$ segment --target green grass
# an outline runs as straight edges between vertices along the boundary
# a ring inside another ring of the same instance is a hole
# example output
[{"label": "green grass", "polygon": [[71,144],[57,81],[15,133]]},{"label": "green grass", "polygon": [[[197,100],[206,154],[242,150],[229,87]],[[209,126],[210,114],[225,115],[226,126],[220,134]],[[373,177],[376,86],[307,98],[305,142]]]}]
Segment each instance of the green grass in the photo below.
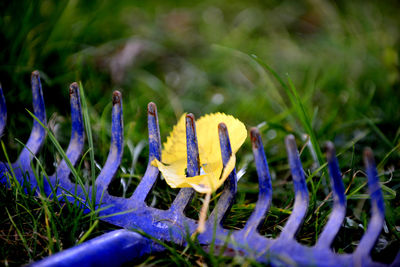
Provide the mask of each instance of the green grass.
[{"label": "green grass", "polygon": [[[82,97],[87,135],[85,154],[76,169],[75,181],[92,182],[108,155],[111,125],[112,91],[118,88],[123,94],[125,148],[120,170],[110,189],[113,195],[130,196],[145,172],[148,156],[146,106],[152,100],[158,107],[161,134],[163,142],[182,112],[193,112],[197,117],[212,112],[225,112],[233,115],[250,127],[259,125],[273,180],[273,205],[261,229],[263,236],[277,237],[291,212],[293,201],[293,191],[283,139],[288,134],[295,134],[306,174],[310,198],[309,212],[298,237],[299,242],[308,245],[315,243],[331,212],[331,201],[324,181],[327,177],[323,147],[325,141],[332,140],[337,150],[348,199],[346,221],[334,244],[335,251],[350,253],[356,248],[368,222],[369,206],[365,176],[362,163],[362,149],[369,145],[374,151],[385,199],[387,231],[382,232],[378,248],[373,251],[374,257],[382,261],[391,259],[400,245],[400,176],[399,169],[400,103],[399,46],[400,26],[397,11],[400,5],[394,1],[379,3],[364,1],[266,1],[190,1],[95,1],[90,2],[44,0],[0,3],[0,80],[6,97],[8,112],[7,128],[2,138],[5,148],[0,155],[2,161],[15,161],[29,135],[32,118],[25,109],[31,110],[30,71],[40,70],[45,98],[49,133],[46,142],[34,163],[37,179],[54,172],[54,164],[64,157],[62,150],[68,145],[70,127],[68,89],[70,83],[81,80],[86,95]],[[17,187],[1,188],[0,259],[4,265],[19,265],[36,260],[94,237],[111,228],[94,214],[84,215],[76,206],[24,193],[23,188]],[[246,172],[239,182],[237,200],[224,224],[227,228],[237,229],[243,226],[253,210],[258,194],[257,177],[248,139],[237,155],[237,169],[246,168]],[[144,260],[143,265],[210,265],[225,264],[232,265],[255,264],[240,257],[213,256],[194,243],[185,248],[169,246],[167,257],[151,256]],[[177,191],[160,181],[146,202],[157,207],[167,208]],[[198,195],[193,201],[188,216],[196,218],[201,202]]]},{"label": "green grass", "polygon": [[[9,183],[13,186],[1,189],[1,211],[2,215],[1,242],[1,253],[4,265],[18,265],[40,259],[44,256],[54,254],[54,253],[77,243],[75,239],[82,235],[85,237],[86,233],[93,231],[92,224],[92,217],[85,215],[81,209],[74,203],[65,202],[61,203],[57,198],[51,199],[43,195],[40,188],[37,195],[31,190],[29,184],[20,185],[13,172],[8,178]],[[48,175],[36,157],[33,163],[34,177],[25,176],[25,179],[36,179],[39,181],[43,176],[45,180]],[[3,153],[7,155],[4,145],[3,146]]]}]

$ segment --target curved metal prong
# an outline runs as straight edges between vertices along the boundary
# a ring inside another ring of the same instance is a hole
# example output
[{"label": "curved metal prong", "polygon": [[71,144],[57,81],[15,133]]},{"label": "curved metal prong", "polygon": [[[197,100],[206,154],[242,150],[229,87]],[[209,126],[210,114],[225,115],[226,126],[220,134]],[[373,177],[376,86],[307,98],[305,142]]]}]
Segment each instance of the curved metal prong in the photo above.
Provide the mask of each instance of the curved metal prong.
[{"label": "curved metal prong", "polygon": [[344,185],[343,184],[339,167],[333,143],[329,142],[326,145],[327,149],[327,153],[328,167],[330,175],[331,184],[333,195],[333,209],[330,216],[329,220],[326,225],[317,242],[316,246],[322,248],[329,248],[332,244],[333,241],[341,226],[345,216],[346,212],[346,201]]},{"label": "curved metal prong", "polygon": [[383,226],[385,217],[385,211],[383,195],[380,187],[378,175],[376,168],[372,150],[369,148],[364,149],[364,162],[368,179],[368,186],[369,192],[371,199],[371,218],[368,227],[359,244],[355,252],[361,259],[365,257],[369,257],[370,253],[376,242],[379,236]]},{"label": "curved metal prong", "polygon": [[257,171],[259,184],[259,190],[258,199],[256,204],[255,209],[251,215],[244,228],[245,234],[250,234],[259,228],[262,222],[265,218],[266,213],[269,209],[272,199],[272,190],[271,179],[270,175],[267,161],[263,146],[261,137],[259,132],[257,128],[252,128],[250,133],[252,144],[253,153]]},{"label": "curved metal prong", "polygon": [[[186,115],[186,133],[187,155],[187,176],[192,177],[200,174],[200,163],[198,145],[196,131],[195,119],[194,115],[190,113]],[[173,202],[170,209],[175,212],[182,213],[192,198],[194,194],[194,190],[191,188],[182,188]]]},{"label": "curved metal prong", "polygon": [[112,99],[113,103],[112,114],[112,122],[111,139],[111,143],[109,153],[105,164],[102,170],[99,175],[96,179],[96,187],[101,190],[96,190],[101,194],[105,191],[115,175],[120,165],[122,159],[123,149],[123,121],[122,98],[122,94],[118,91],[114,91]]},{"label": "curved metal prong", "polygon": [[154,159],[159,159],[157,160],[161,161],[161,143],[159,126],[158,121],[158,117],[156,104],[152,102],[151,101],[148,105],[148,130],[149,140],[148,138],[149,144],[149,163]]},{"label": "curved metal prong", "polygon": [[161,162],[161,146],[159,126],[158,122],[157,109],[156,105],[152,101],[148,105],[148,122],[149,160],[146,172],[133,194],[133,195],[129,198],[133,200],[133,205],[144,202],[147,196],[151,189],[154,185],[157,179],[159,172],[158,168],[151,165],[152,159],[157,159]]},{"label": "curved metal prong", "polygon": [[3,92],[3,90],[1,84],[0,85],[0,137],[1,137],[4,131],[6,125],[7,117],[7,111],[5,99]]},{"label": "curved metal prong", "polygon": [[290,135],[285,138],[286,147],[294,185],[295,197],[295,201],[293,210],[288,220],[281,233],[279,238],[283,240],[289,239],[293,239],[296,235],[303,221],[307,211],[309,200],[308,192],[306,182],[297,147],[295,139],[293,135]]},{"label": "curved metal prong", "polygon": [[[30,162],[34,155],[36,155],[43,144],[45,139],[46,133],[45,129],[41,126],[39,122],[34,119],[33,122],[33,127],[29,138],[26,144],[18,158],[17,163],[23,169],[30,169]],[[42,88],[40,80],[40,76],[38,71],[33,71],[31,77],[32,93],[33,103],[33,107],[34,115],[45,125],[47,124],[46,119],[46,115],[44,102]]]},{"label": "curved metal prong", "polygon": [[[222,193],[215,207],[209,217],[207,222],[213,225],[215,221],[217,222],[217,226],[220,226],[226,214],[230,209],[233,203],[237,189],[237,182],[236,169],[234,168],[228,177],[224,184],[224,188]],[[232,153],[227,126],[223,123],[218,124],[218,129],[220,144],[223,166],[225,167],[231,157]]]},{"label": "curved metal prong", "polygon": [[[69,89],[71,112],[71,120],[72,124],[70,141],[67,149],[66,154],[69,160],[73,166],[77,163],[82,153],[84,145],[84,140],[85,136],[84,129],[82,113],[79,88],[78,84],[75,82],[70,85]],[[69,176],[71,171],[63,158],[56,171],[56,178],[61,181],[69,183]]]}]

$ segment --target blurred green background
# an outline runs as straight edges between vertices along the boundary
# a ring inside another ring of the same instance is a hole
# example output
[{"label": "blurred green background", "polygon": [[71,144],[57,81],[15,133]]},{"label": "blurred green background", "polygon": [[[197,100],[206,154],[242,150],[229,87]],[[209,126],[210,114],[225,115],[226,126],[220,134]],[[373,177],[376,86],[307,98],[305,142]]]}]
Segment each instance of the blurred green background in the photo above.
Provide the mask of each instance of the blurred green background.
[{"label": "blurred green background", "polygon": [[[34,69],[41,71],[48,115],[55,111],[65,116],[69,113],[68,84],[74,81],[82,81],[88,97],[97,112],[101,112],[109,103],[112,91],[119,88],[124,94],[127,129],[132,129],[127,134],[136,141],[135,132],[143,137],[142,128],[130,128],[130,124],[143,117],[146,104],[150,101],[157,103],[161,115],[168,123],[162,127],[164,135],[183,111],[192,112],[198,116],[209,112],[222,111],[235,115],[248,125],[256,125],[263,121],[280,123],[283,127],[287,121],[292,130],[302,132],[290,117],[293,110],[288,109],[288,99],[284,92],[248,55],[255,54],[283,77],[287,72],[292,78],[317,134],[325,139],[349,141],[359,131],[369,127],[366,117],[372,120],[391,142],[395,139],[398,128],[395,122],[400,117],[400,111],[397,107],[400,92],[398,67],[399,33],[398,6],[395,1],[378,4],[368,2],[348,1],[220,1],[145,1],[48,1],[10,1],[1,5],[1,30],[0,77],[11,111],[21,110],[21,104],[30,103],[29,74]],[[389,149],[377,142],[373,149]]]},{"label": "blurred green background", "polygon": [[[197,117],[212,112],[223,112],[234,115],[249,127],[258,125],[261,131],[274,182],[274,206],[290,204],[291,184],[287,169],[284,136],[290,133],[297,135],[299,147],[306,144],[305,134],[314,133],[316,142],[302,154],[306,173],[310,174],[322,163],[317,153],[327,139],[333,141],[341,155],[339,159],[344,175],[345,184],[351,190],[357,183],[349,180],[362,168],[362,149],[366,146],[373,147],[382,179],[391,191],[386,191],[389,217],[389,231],[386,238],[389,244],[399,244],[400,202],[398,195],[399,189],[400,82],[399,69],[400,35],[399,2],[393,1],[209,1],[22,1],[1,1],[0,6],[0,79],[6,98],[9,116],[5,142],[13,158],[22,147],[14,139],[27,140],[32,120],[23,109],[31,109],[30,73],[37,68],[41,74],[49,124],[63,146],[67,145],[69,137],[69,112],[68,85],[74,81],[81,81],[88,99],[95,143],[96,161],[102,166],[108,151],[110,130],[111,95],[114,89],[122,90],[123,96],[126,145],[130,142],[132,148],[147,138],[146,104],[151,101],[158,105],[161,133],[164,140],[182,113],[191,111]],[[250,144],[248,140],[239,154],[238,169],[245,167],[247,172],[239,183],[239,204],[255,202],[257,190],[255,172],[252,163]],[[278,73],[286,84],[288,75],[292,80],[304,109],[303,114],[291,100],[290,95],[260,63],[265,63]],[[368,213],[356,213],[367,203],[357,190],[350,206],[357,207],[356,212],[351,211],[348,217],[365,224]],[[319,187],[312,193],[313,203],[309,220],[313,221],[313,213],[327,193]],[[146,148],[135,165],[135,173],[143,174],[146,164]],[[127,170],[133,163],[133,152],[126,147],[122,166]],[[45,145],[41,158],[53,157],[55,152],[51,145]],[[305,243],[315,243],[313,230],[304,230]],[[359,184],[366,179],[358,174]],[[275,220],[282,225],[279,215]],[[46,168],[55,168],[49,163]]]}]

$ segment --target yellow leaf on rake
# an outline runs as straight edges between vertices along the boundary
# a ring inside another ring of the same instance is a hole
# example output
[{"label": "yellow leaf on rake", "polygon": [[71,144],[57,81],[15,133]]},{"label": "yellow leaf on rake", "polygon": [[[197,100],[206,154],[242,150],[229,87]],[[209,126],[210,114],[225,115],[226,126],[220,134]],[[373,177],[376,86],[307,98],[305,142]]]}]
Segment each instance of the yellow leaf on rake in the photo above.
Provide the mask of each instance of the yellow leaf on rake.
[{"label": "yellow leaf on rake", "polygon": [[[152,165],[158,167],[168,185],[174,188],[192,187],[197,191],[201,193],[210,193],[215,191],[218,187],[222,185],[235,166],[236,161],[235,154],[246,139],[247,135],[247,131],[243,123],[232,116],[221,113],[216,113],[203,116],[196,121],[196,127],[199,151],[200,163],[202,170],[202,174],[194,177],[186,177],[185,172],[187,165],[186,136],[186,128],[185,120],[186,114],[182,115],[178,122],[174,127],[164,146],[162,153],[162,163],[156,159],[152,161]],[[232,155],[225,167],[223,166],[218,131],[218,125],[223,122],[227,127],[232,151]]]}]

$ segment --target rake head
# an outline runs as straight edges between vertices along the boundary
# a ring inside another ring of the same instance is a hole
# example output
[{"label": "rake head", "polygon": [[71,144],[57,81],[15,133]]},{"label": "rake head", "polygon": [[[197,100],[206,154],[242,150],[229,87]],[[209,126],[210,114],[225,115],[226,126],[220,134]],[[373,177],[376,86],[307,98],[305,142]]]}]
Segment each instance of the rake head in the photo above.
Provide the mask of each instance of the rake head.
[{"label": "rake head", "polygon": [[[146,205],[145,200],[155,184],[159,173],[158,169],[149,163],[154,159],[161,160],[161,144],[156,105],[151,102],[148,107],[149,164],[143,178],[130,198],[115,197],[108,193],[108,187],[121,163],[123,148],[123,131],[122,98],[121,93],[116,90],[113,94],[111,144],[106,163],[92,186],[74,183],[68,178],[72,175],[70,165],[75,165],[81,156],[84,145],[84,129],[78,84],[74,83],[69,87],[72,126],[70,142],[66,152],[69,162],[62,160],[54,174],[43,180],[43,186],[36,181],[31,165],[31,161],[44,142],[46,134],[46,116],[39,74],[36,70],[31,77],[33,100],[33,110],[36,117],[30,137],[18,158],[13,164],[0,163],[1,182],[10,187],[9,178],[12,174],[21,185],[29,186],[32,190],[50,197],[59,197],[61,201],[70,201],[75,203],[77,198],[89,201],[94,199],[99,216],[107,222],[125,229],[112,231],[73,248],[66,250],[33,264],[38,266],[81,265],[119,265],[139,258],[150,253],[161,251],[165,248],[153,240],[157,239],[184,245],[187,237],[194,233],[197,227],[196,221],[184,215],[184,211],[194,194],[194,190],[189,188],[181,189],[168,210],[161,210]],[[285,140],[288,157],[294,184],[295,200],[292,213],[278,238],[273,240],[260,235],[258,231],[271,205],[272,195],[271,179],[267,161],[260,135],[256,128],[252,128],[250,133],[259,182],[259,195],[255,208],[243,229],[235,231],[224,229],[222,223],[234,200],[237,187],[237,179],[235,169],[229,176],[217,203],[206,222],[206,231],[197,237],[201,245],[215,244],[222,247],[227,244],[228,248],[262,263],[269,263],[275,266],[387,266],[372,260],[370,254],[380,233],[384,223],[384,202],[371,149],[364,150],[364,159],[371,201],[371,217],[368,227],[355,252],[351,254],[337,254],[332,251],[331,245],[342,224],[346,211],[346,196],[333,144],[328,142],[327,156],[333,199],[333,207],[331,215],[315,246],[309,247],[296,242],[296,234],[301,226],[307,211],[309,199],[305,177],[294,137],[290,134]],[[187,171],[188,177],[200,174],[199,157],[194,116],[190,114],[186,116]],[[223,164],[227,164],[232,153],[227,128],[222,122],[218,128]],[[0,135],[5,130],[7,112],[3,92],[0,87]],[[153,238],[148,238],[126,229],[136,229]],[[392,265],[400,264],[400,253]],[[89,207],[82,205],[86,212],[91,211]]]}]

